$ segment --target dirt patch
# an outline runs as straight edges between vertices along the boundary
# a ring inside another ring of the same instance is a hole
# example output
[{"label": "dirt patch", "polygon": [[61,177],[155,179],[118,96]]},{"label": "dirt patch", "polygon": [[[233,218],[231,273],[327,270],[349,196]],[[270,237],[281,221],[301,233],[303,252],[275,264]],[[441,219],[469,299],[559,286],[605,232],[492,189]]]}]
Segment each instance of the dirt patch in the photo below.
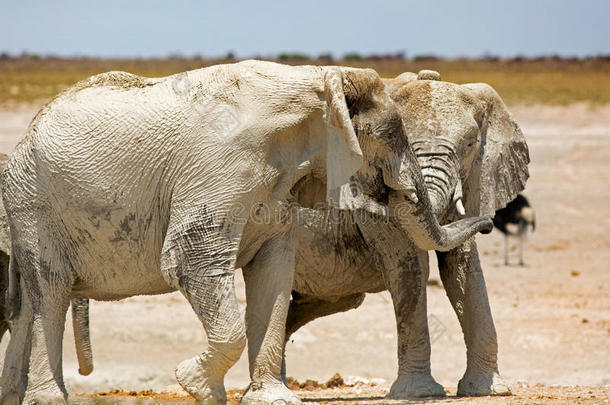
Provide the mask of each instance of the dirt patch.
[{"label": "dirt patch", "polygon": [[[535,250],[539,252],[549,252],[560,251],[568,249],[570,245],[570,242],[566,240],[557,240],[555,241],[549,245],[541,247],[534,247],[534,251]],[[514,252],[514,248],[510,250]]]},{"label": "dirt patch", "polygon": [[135,391],[122,391],[117,389],[106,392],[102,392],[91,394],[72,394],[76,397],[85,398],[106,398],[112,401],[116,401],[121,402],[121,400],[130,399],[141,399],[152,400],[156,402],[168,403],[177,402],[195,402],[194,398],[184,391],[182,393],[162,392],[154,392],[153,390]]},{"label": "dirt patch", "polygon": [[342,377],[339,373],[335,373],[329,380],[324,383],[320,383],[315,380],[307,379],[304,383],[299,383],[295,378],[291,377],[287,377],[287,386],[292,390],[304,390],[309,391],[314,390],[329,389],[342,387],[353,386],[353,384],[347,385]]},{"label": "dirt patch", "polygon": [[[536,385],[532,386],[522,385],[513,389],[513,395],[506,397],[455,397],[455,390],[449,390],[446,398],[423,398],[404,400],[391,400],[384,398],[390,388],[385,385],[360,385],[354,386],[345,386],[330,388],[302,389],[298,391],[298,395],[305,403],[336,404],[354,405],[359,404],[375,405],[386,404],[486,404],[512,404],[516,405],[531,404],[601,404],[609,402],[610,394],[610,388],[597,386],[552,386]],[[95,403],[102,404],[128,403],[161,404],[194,403],[194,399],[187,395],[179,396],[145,391],[136,393],[112,391],[108,393],[102,393],[85,396],[96,400]],[[237,404],[243,394],[244,390],[229,390],[227,394],[228,403]]]}]

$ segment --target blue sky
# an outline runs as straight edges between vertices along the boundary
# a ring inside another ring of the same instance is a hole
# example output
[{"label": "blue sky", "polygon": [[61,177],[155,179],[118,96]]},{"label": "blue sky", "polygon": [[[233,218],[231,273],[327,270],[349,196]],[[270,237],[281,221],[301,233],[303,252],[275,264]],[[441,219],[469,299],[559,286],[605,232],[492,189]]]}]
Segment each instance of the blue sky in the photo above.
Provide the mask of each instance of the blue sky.
[{"label": "blue sky", "polygon": [[313,55],[329,52],[337,56],[353,51],[365,54],[404,51],[409,56],[428,54],[451,57],[458,56],[479,56],[488,53],[504,56],[553,54],[581,56],[610,53],[610,0],[408,0],[380,1],[362,0],[340,1],[254,1],[237,0],[219,1],[127,1],[107,0],[103,1],[61,0],[48,1],[0,0],[0,51],[18,54],[24,51],[39,54],[144,57],[174,54],[212,56],[223,56],[230,50],[240,57],[276,54],[282,52],[301,52]]}]

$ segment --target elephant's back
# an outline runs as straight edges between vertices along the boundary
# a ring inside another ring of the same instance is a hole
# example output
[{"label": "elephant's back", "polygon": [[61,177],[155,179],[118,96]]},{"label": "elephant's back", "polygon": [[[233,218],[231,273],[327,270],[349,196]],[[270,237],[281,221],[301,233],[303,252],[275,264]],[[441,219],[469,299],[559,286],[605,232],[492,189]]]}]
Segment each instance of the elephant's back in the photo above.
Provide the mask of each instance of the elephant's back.
[{"label": "elephant's back", "polygon": [[152,171],[157,170],[167,158],[173,137],[183,120],[180,106],[167,95],[165,90],[157,85],[163,85],[163,79],[148,79],[122,72],[109,72],[86,79],[63,92],[42,108],[32,121],[23,139],[17,146],[9,164],[9,172],[18,166],[22,176],[20,182],[35,185],[38,190],[57,191],[48,189],[62,183],[89,188],[96,191],[132,186]]},{"label": "elephant's back", "polygon": [[[88,79],[89,85],[78,84],[72,89],[61,94],[41,109],[30,125],[24,138],[15,148],[4,173],[5,206],[13,222],[25,228],[33,221],[44,225],[45,232],[61,235],[61,245],[82,281],[84,290],[89,285],[103,285],[104,281],[87,277],[101,269],[108,268],[103,275],[128,269],[137,277],[159,267],[159,256],[162,232],[167,222],[170,161],[169,146],[163,141],[170,136],[166,121],[172,110],[171,106],[146,105],[145,101],[161,98],[159,89],[140,83],[135,77],[119,79],[114,74]],[[150,290],[159,289],[163,282],[160,273]],[[125,85],[118,87],[112,77]]]}]

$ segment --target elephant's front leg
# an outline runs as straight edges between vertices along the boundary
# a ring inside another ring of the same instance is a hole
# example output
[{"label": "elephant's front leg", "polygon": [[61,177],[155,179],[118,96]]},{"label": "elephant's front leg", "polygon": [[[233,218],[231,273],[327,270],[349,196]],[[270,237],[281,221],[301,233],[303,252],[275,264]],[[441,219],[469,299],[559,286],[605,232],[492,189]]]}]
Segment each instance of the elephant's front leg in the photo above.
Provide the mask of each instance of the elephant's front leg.
[{"label": "elephant's front leg", "polygon": [[468,396],[487,395],[510,395],[509,387],[499,374],[497,360],[497,338],[489,303],[484,279],[479,259],[476,243],[473,238],[460,247],[445,253],[437,252],[440,273],[443,284],[461,325],[467,349],[467,370],[458,385],[458,395]]},{"label": "elephant's front leg", "polygon": [[435,396],[446,396],[444,388],[433,379],[430,369],[430,346],[426,306],[426,283],[429,271],[427,251],[423,251],[415,247],[402,230],[390,223],[379,225],[372,221],[358,224],[367,242],[375,250],[377,266],[382,271],[385,284],[392,296],[396,319],[398,339],[398,354],[399,364],[398,375],[390,390],[388,398],[405,398]]},{"label": "elephant's front leg", "polygon": [[207,335],[209,349],[199,355],[180,363],[175,370],[176,378],[182,387],[200,402],[213,405],[226,403],[226,392],[224,386],[224,377],[229,368],[237,362],[246,344],[245,326],[237,301],[234,284],[234,265],[239,241],[221,226],[215,224],[214,217],[204,208],[172,217],[164,243],[162,255],[162,271],[169,284],[173,283],[184,295],[202,323]]},{"label": "elephant's front leg", "polygon": [[251,383],[242,400],[242,404],[301,404],[300,399],[285,386],[281,379],[281,371],[287,314],[290,302],[290,295],[293,281],[295,256],[294,249],[294,233],[292,229],[265,242],[254,258],[243,270],[246,287],[246,297],[247,301],[246,320]]},{"label": "elephant's front leg", "polygon": [[394,306],[397,327],[399,368],[397,378],[388,394],[388,398],[403,398],[437,396],[446,396],[445,389],[431,376],[430,361],[430,340],[427,319],[427,307],[426,284],[429,272],[428,253],[415,248],[411,255],[406,257],[396,266],[384,266],[384,278],[391,294]]}]

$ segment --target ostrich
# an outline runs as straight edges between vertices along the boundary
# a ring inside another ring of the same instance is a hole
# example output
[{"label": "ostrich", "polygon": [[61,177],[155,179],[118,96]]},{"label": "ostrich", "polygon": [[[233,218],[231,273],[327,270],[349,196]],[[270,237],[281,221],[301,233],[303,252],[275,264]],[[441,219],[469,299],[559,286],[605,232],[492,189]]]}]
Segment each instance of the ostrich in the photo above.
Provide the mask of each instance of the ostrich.
[{"label": "ostrich", "polygon": [[[500,230],[505,236],[505,265],[509,264],[508,240],[510,235],[515,235],[519,237],[519,265],[523,266],[523,240],[529,226],[531,226],[533,232],[535,229],[535,213],[525,196],[518,194],[514,200],[508,203],[506,207],[497,211],[493,220],[494,226]],[[516,225],[517,229],[509,230],[508,226],[512,224]]]}]

